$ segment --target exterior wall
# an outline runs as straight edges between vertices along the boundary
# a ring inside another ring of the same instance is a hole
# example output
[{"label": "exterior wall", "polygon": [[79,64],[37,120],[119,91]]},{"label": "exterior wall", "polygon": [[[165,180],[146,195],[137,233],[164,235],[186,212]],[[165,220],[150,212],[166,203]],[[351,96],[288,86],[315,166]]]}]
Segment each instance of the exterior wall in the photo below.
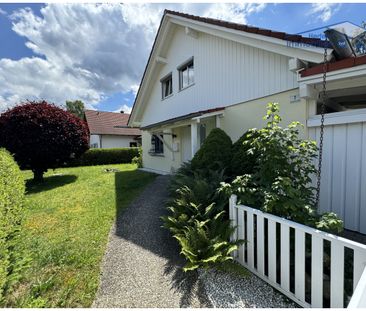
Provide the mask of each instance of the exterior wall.
[{"label": "exterior wall", "polygon": [[[231,138],[234,143],[246,130],[253,128],[261,128],[267,123],[263,118],[266,112],[266,106],[268,102],[278,102],[280,105],[280,114],[282,118],[282,125],[285,126],[294,121],[299,121],[306,126],[307,112],[307,104],[305,100],[292,103],[290,101],[290,96],[298,94],[298,88],[293,90],[276,94],[225,108],[224,115],[220,120],[220,126]],[[164,145],[164,156],[151,156],[148,152],[151,146],[151,135],[146,131],[143,132],[142,140],[143,156],[143,166],[147,168],[170,173],[180,167],[184,158],[184,149],[186,138],[190,141],[190,126],[173,129],[173,131],[176,136],[172,142],[171,136],[164,137],[170,145],[173,142],[178,144],[178,152],[174,152],[174,160],[172,160],[172,154]],[[201,120],[200,124],[205,124],[206,128],[206,138],[212,129],[216,127],[215,118],[212,117]],[[307,137],[307,128],[301,131],[303,136]]]},{"label": "exterior wall", "polygon": [[129,136],[109,135],[99,135],[94,134],[90,135],[90,145],[97,144],[97,148],[117,148],[130,147],[130,142],[137,142],[134,140],[134,136]]},{"label": "exterior wall", "polygon": [[[287,90],[297,87],[296,75],[288,70],[288,57],[248,46],[207,34],[200,33],[197,39],[191,37],[185,34],[183,27],[178,26],[176,29],[166,53],[167,64],[162,65],[158,75],[152,86],[141,121],[144,126],[193,112],[212,108],[232,105]],[[194,57],[195,79],[195,84],[181,91],[178,84],[179,78],[177,67],[193,56]],[[166,99],[162,100],[160,79],[172,72],[173,82],[173,95]]]},{"label": "exterior wall", "polygon": [[93,148],[100,148],[100,135],[96,135],[92,134],[91,136],[90,134],[90,146],[94,146],[92,145],[96,144],[96,147]]},{"label": "exterior wall", "polygon": [[133,136],[129,136],[111,135],[100,135],[101,137],[101,148],[119,148],[130,147],[130,142],[136,142]]},{"label": "exterior wall", "polygon": [[174,159],[172,153],[164,143],[164,155],[152,155],[148,153],[151,147],[151,134],[147,131],[142,131],[142,139],[143,161],[143,167],[149,169],[170,173],[174,172],[174,171],[180,167],[182,162],[181,157],[181,131],[179,128],[172,131],[178,137],[174,138],[170,135],[165,135],[164,139],[171,147],[173,143],[177,143],[178,147],[178,152],[174,152]]},{"label": "exterior wall", "polygon": [[[290,96],[298,94],[298,89],[293,89],[293,90],[276,94],[246,102],[241,104],[231,106],[226,108],[224,117],[221,120],[221,127],[231,138],[234,143],[245,131],[251,128],[261,128],[266,125],[267,121],[262,119],[266,112],[266,107],[269,102],[278,102],[280,106],[280,115],[282,118],[282,125],[285,126],[294,121],[300,121],[305,127],[307,118],[307,104],[305,100],[298,101],[290,104]],[[303,136],[307,137],[307,131],[306,128],[302,131]]]}]

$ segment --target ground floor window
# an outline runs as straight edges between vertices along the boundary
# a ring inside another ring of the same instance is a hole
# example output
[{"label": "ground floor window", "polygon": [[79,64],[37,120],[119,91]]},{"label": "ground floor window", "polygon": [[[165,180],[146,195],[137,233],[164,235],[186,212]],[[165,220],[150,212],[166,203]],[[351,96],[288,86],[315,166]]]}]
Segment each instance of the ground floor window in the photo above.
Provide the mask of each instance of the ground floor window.
[{"label": "ground floor window", "polygon": [[150,153],[157,154],[162,154],[164,153],[164,149],[163,142],[156,136],[158,135],[152,135],[151,142],[151,149]]},{"label": "ground floor window", "polygon": [[131,142],[129,143],[130,147],[137,147],[137,142]]}]

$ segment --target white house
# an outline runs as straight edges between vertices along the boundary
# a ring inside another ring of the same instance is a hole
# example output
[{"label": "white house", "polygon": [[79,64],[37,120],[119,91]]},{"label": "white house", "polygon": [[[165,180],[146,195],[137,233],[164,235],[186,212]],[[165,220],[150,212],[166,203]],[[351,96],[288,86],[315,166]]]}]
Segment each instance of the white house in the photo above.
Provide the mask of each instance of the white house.
[{"label": "white house", "polygon": [[87,110],[85,112],[85,119],[88,125],[90,133],[90,148],[113,148],[132,147],[136,147],[140,145],[141,131],[137,128],[129,128],[127,125],[129,114],[123,113],[117,113],[101,111]]},{"label": "white house", "polygon": [[[145,169],[163,173],[173,173],[183,162],[191,159],[212,128],[221,127],[235,142],[247,129],[264,126],[263,116],[268,102],[279,102],[284,125],[294,120],[299,121],[305,125],[303,136],[319,140],[320,117],[319,112],[320,100],[319,96],[322,86],[324,48],[321,40],[293,35],[165,10],[142,80],[128,124],[142,129],[143,164]],[[327,113],[325,117],[325,127],[322,181],[320,204],[322,210],[334,211],[344,219],[345,228],[366,233],[366,116],[366,55],[342,59],[333,49],[328,49],[327,88]]]}]

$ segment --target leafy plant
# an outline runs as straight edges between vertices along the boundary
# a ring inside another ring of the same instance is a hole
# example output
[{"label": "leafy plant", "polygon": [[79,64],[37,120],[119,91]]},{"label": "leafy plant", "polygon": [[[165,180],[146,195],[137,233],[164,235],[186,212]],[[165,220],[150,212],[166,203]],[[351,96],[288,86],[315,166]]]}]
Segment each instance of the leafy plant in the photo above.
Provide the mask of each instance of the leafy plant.
[{"label": "leafy plant", "polygon": [[275,103],[269,103],[267,109],[267,115],[263,118],[269,121],[263,129],[251,129],[244,136],[241,168],[248,168],[247,172],[235,178],[231,184],[222,183],[221,191],[228,194],[234,193],[238,195],[239,201],[245,204],[288,219],[326,230],[338,231],[342,230],[342,221],[330,212],[323,215],[318,215],[315,204],[315,189],[312,185],[312,178],[317,172],[314,161],[317,156],[317,147],[314,141],[299,139],[299,132],[300,122],[293,122],[285,128],[280,127],[279,105]]},{"label": "leafy plant", "polygon": [[15,159],[22,168],[28,168],[33,171],[35,180],[43,181],[43,175],[48,169],[57,167],[73,158],[77,158],[89,148],[89,131],[86,123],[79,118],[68,112],[44,101],[38,102],[29,102],[15,107],[7,111],[0,115],[0,147],[4,147],[14,154]]},{"label": "leafy plant", "polygon": [[24,269],[29,262],[29,258],[23,253],[19,245],[20,230],[24,212],[23,206],[25,187],[24,182],[19,168],[9,153],[5,149],[0,149],[0,306],[7,303],[5,297],[13,288],[21,278]]},{"label": "leafy plant", "polygon": [[137,154],[134,158],[133,156],[131,163],[133,164],[135,164],[139,167],[137,168],[142,168],[143,166],[142,152],[142,148],[138,148],[138,156]]},{"label": "leafy plant", "polygon": [[226,211],[228,199],[224,194],[217,191],[221,181],[225,179],[223,170],[219,171],[209,170],[201,168],[193,171],[190,163],[185,163],[173,178],[170,188],[171,199],[168,204],[168,208],[170,212],[168,216],[162,217],[164,221],[164,227],[170,230],[173,235],[178,241],[181,247],[181,253],[184,255],[188,262],[184,269],[186,271],[195,269],[200,267],[205,268],[225,262],[232,259],[231,254],[242,241],[229,242],[230,236],[234,229],[230,224]]}]

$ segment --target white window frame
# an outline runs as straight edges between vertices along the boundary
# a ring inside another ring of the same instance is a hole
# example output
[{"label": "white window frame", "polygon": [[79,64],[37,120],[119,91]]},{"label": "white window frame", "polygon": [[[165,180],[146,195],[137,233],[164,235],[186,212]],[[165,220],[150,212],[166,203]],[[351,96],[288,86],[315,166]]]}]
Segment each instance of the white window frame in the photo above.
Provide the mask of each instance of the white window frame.
[{"label": "white window frame", "polygon": [[[194,57],[191,57],[190,59],[185,62],[177,68],[179,73],[179,89],[180,91],[185,89],[195,84],[194,65]],[[187,85],[183,85],[183,73],[186,69],[187,70],[188,76],[188,81]],[[190,75],[190,72],[193,72],[193,75]]]},{"label": "white window frame", "polygon": [[[171,72],[165,76],[160,80],[161,84],[162,96],[162,100],[163,100],[173,95],[173,81],[172,72]],[[171,91],[168,95],[164,95],[166,94],[167,84],[168,81],[171,81],[170,84]]]}]

